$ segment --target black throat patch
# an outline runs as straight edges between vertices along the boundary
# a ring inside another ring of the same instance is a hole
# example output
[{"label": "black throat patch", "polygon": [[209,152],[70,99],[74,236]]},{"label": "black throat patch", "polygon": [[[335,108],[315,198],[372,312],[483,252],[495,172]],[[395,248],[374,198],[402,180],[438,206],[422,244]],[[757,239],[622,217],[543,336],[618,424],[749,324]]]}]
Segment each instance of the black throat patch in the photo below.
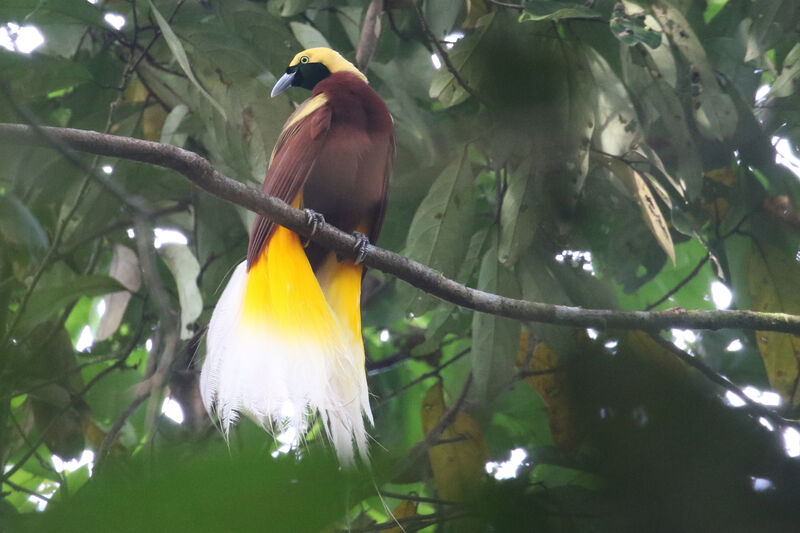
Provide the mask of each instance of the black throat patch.
[{"label": "black throat patch", "polygon": [[331,74],[328,68],[321,63],[307,63],[288,68],[287,73],[295,72],[295,76],[293,80],[292,86],[305,88],[311,91],[317,83]]}]

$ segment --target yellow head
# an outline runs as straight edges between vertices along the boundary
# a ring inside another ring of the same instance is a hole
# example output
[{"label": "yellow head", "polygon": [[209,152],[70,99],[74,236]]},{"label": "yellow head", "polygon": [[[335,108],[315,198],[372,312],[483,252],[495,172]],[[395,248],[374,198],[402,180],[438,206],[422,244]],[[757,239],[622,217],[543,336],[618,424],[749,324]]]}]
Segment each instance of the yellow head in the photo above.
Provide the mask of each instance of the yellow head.
[{"label": "yellow head", "polygon": [[271,92],[272,97],[291,87],[301,87],[311,90],[320,81],[333,73],[342,72],[349,72],[357,76],[366,83],[368,79],[352,63],[348,61],[337,52],[331,49],[323,47],[306,49],[297,54],[290,63],[285,73],[278,81]]}]

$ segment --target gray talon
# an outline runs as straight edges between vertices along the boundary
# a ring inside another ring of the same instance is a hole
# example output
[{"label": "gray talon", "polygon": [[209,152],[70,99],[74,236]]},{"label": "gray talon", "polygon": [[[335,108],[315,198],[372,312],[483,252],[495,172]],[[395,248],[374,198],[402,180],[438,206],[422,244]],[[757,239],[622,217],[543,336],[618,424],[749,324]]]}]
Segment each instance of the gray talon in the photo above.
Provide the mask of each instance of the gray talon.
[{"label": "gray talon", "polygon": [[370,243],[368,238],[363,234],[359,232],[354,232],[353,235],[357,240],[356,244],[355,244],[353,249],[355,253],[354,261],[357,265],[362,263],[366,257],[368,247]]},{"label": "gray talon", "polygon": [[317,212],[310,209],[304,209],[307,218],[306,221],[307,224],[311,225],[311,231],[309,236],[314,236],[317,231],[319,226],[325,222],[324,216]]},{"label": "gray talon", "polygon": [[[317,212],[310,209],[304,209],[306,216],[306,223],[311,225],[311,229],[309,237],[315,235],[318,230],[319,226],[325,222],[324,216],[320,213]],[[303,239],[302,242],[303,247],[306,248],[311,242],[307,239]]]}]

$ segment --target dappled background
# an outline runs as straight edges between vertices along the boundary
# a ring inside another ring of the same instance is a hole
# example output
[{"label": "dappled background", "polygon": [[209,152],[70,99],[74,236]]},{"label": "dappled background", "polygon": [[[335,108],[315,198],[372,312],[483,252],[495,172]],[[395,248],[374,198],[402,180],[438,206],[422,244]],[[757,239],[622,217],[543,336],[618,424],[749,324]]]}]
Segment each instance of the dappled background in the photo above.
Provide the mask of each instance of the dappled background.
[{"label": "dappled background", "polygon": [[[176,173],[129,161],[84,155],[71,162],[60,149],[27,146],[5,136],[0,148],[0,531],[164,531],[379,531],[402,525],[409,531],[794,531],[800,494],[800,433],[798,427],[800,340],[794,335],[746,329],[623,331],[529,324],[460,309],[373,270],[365,276],[363,322],[373,412],[372,470],[342,472],[316,430],[303,443],[289,432],[272,436],[244,420],[226,443],[202,408],[196,384],[205,328],[229,273],[245,254],[253,214],[201,192]],[[307,94],[297,89],[271,100],[267,94],[296,51],[329,45],[364,66],[371,84],[386,101],[395,119],[398,149],[381,246],[407,255],[456,280],[489,292],[548,303],[619,310],[736,309],[800,314],[799,214],[800,188],[800,7],[792,0],[662,0],[657,2],[437,0],[331,1],[7,0],[0,3],[0,120],[86,129],[168,143],[197,152],[228,176],[258,187],[283,121]],[[135,205],[147,205],[152,217],[135,220]],[[377,42],[361,33],[378,21]]]}]

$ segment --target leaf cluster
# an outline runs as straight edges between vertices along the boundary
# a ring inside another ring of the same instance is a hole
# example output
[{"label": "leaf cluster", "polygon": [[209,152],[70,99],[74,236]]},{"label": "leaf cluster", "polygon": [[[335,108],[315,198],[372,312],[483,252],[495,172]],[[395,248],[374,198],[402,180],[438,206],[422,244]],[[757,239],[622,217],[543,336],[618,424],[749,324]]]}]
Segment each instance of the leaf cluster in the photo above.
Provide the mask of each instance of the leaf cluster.
[{"label": "leaf cluster", "polygon": [[[0,526],[12,531],[136,529],[349,531],[408,530],[497,531],[786,530],[791,522],[800,476],[791,443],[800,402],[800,341],[788,334],[738,330],[692,332],[590,331],[515,321],[444,304],[379,272],[366,274],[363,299],[367,367],[375,415],[374,478],[336,470],[317,431],[295,449],[244,421],[226,446],[202,408],[196,384],[205,326],[232,267],[243,259],[253,214],[193,189],[182,177],[158,168],[108,158],[79,155],[85,166],[70,165],[59,150],[10,144],[0,146]],[[366,73],[396,119],[397,155],[381,246],[403,253],[460,282],[487,292],[547,303],[621,310],[716,309],[720,285],[729,289],[733,308],[800,314],[798,147],[800,143],[800,49],[796,35],[800,9],[793,0],[529,2],[515,4],[485,0],[386,1],[378,45]],[[32,55],[0,49],[0,122],[34,122],[160,141],[200,153],[227,175],[258,186],[284,120],[303,97],[298,91],[268,99],[269,90],[298,49],[327,45],[354,59],[368,5],[365,1],[63,1],[15,0],[0,4],[0,39],[18,26],[35,25],[46,40]],[[742,402],[741,390],[709,374],[781,399],[769,419]],[[150,212],[146,221],[86,170],[98,169]],[[94,451],[94,469],[54,467],[85,453]],[[178,403],[183,423],[166,418],[161,407]],[[109,13],[125,18],[118,30],[106,21]],[[178,323],[173,346],[165,318]],[[692,357],[707,373],[679,361]]]}]

